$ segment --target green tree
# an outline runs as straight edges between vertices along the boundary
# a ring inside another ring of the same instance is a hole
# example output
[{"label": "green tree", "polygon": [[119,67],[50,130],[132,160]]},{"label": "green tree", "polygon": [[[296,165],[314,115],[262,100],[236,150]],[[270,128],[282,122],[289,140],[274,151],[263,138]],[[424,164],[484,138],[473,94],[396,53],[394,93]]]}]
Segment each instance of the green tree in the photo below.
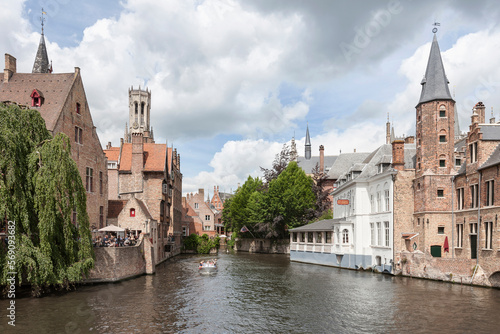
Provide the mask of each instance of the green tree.
[{"label": "green tree", "polygon": [[299,168],[296,162],[292,161],[288,165],[286,169],[280,173],[278,177],[270,182],[268,190],[264,195],[259,203],[260,213],[264,215],[263,222],[257,224],[259,232],[264,234],[265,238],[285,238],[287,235],[287,229],[307,224],[309,220],[311,210],[315,209],[316,197],[312,190],[313,180],[305,174],[303,170]]},{"label": "green tree", "polygon": [[262,187],[262,181],[257,177],[253,179],[250,175],[247,180],[237,191],[234,197],[230,201],[225,203],[223,214],[223,219],[226,225],[226,229],[238,234],[243,226],[249,225],[249,221],[246,208],[250,197],[253,193]]},{"label": "green tree", "polygon": [[[31,284],[34,294],[39,294],[40,288],[50,285],[66,287],[71,283],[79,281],[93,266],[94,262],[88,216],[86,210],[86,195],[77,166],[71,157],[69,137],[61,133],[52,138],[46,127],[43,119],[37,110],[22,109],[14,105],[7,106],[0,103],[0,216],[10,221],[15,221],[15,265],[13,270],[8,263],[9,258],[5,251],[0,256],[0,284],[5,285],[9,277],[8,272],[17,272],[17,282]],[[76,227],[72,222],[73,209],[77,212],[78,222]]]}]

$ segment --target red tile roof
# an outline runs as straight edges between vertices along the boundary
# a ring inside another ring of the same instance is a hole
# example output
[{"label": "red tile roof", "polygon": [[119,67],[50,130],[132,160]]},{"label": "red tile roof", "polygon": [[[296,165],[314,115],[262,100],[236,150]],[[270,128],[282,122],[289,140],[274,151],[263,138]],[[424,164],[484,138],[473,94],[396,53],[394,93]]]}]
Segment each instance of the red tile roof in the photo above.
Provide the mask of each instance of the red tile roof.
[{"label": "red tile roof", "polygon": [[0,102],[8,101],[31,107],[32,103],[31,94],[35,88],[40,92],[43,97],[43,102],[41,107],[32,107],[38,110],[45,121],[48,130],[53,131],[67,98],[75,77],[76,73],[14,73],[7,83],[4,82],[4,74],[0,72]]},{"label": "red tile roof", "polygon": [[106,154],[108,161],[117,161],[119,160],[120,148],[118,147],[112,147],[103,151]]},{"label": "red tile roof", "polygon": [[[144,156],[144,171],[165,171],[166,167],[167,153],[167,148],[166,144],[146,143],[143,144]],[[130,171],[132,163],[132,143],[124,143],[122,147],[121,154],[119,158],[119,171]],[[108,160],[118,160],[117,154],[120,155],[119,148],[113,147],[108,150],[105,150]],[[112,159],[111,157],[116,157],[116,159]]]}]

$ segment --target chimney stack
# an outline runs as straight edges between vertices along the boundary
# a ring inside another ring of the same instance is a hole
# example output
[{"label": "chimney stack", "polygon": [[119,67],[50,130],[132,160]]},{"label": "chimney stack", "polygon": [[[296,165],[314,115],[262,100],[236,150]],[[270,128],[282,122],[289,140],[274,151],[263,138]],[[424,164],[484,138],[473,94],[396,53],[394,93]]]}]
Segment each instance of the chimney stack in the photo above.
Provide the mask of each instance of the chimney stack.
[{"label": "chimney stack", "polygon": [[320,145],[319,150],[320,158],[319,167],[319,171],[322,173],[324,170],[324,146],[322,145]]},{"label": "chimney stack", "polygon": [[8,83],[13,74],[16,73],[16,58],[6,53],[5,56],[5,60],[4,79],[4,83]]},{"label": "chimney stack", "polygon": [[478,118],[478,123],[480,124],[484,124],[485,122],[485,107],[483,103],[482,102],[478,102],[475,106],[476,112],[477,113],[479,117]]},{"label": "chimney stack", "polygon": [[397,139],[392,142],[392,167],[397,170],[399,171],[404,170],[404,145],[405,141],[401,139]]},{"label": "chimney stack", "polygon": [[111,142],[108,142],[107,146],[106,144],[106,149],[110,149],[112,147]]},{"label": "chimney stack", "polygon": [[496,122],[493,112],[493,107],[491,107],[491,113],[490,124],[495,124]]}]

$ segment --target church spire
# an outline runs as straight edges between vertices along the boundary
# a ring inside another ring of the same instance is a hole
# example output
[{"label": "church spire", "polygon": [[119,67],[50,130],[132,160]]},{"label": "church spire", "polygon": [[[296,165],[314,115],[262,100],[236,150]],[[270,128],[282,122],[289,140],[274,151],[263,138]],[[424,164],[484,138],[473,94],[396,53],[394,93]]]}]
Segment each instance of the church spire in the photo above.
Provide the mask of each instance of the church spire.
[{"label": "church spire", "polygon": [[51,73],[51,67],[49,64],[47,52],[45,42],[44,36],[44,32],[43,28],[45,19],[43,16],[45,13],[42,7],[42,15],[40,19],[41,21],[41,36],[38,49],[33,67],[32,73]]},{"label": "church spire", "polygon": [[311,144],[309,132],[308,125],[307,126],[306,132],[305,147],[305,158],[306,160],[310,160],[311,158]]},{"label": "church spire", "polygon": [[434,34],[425,75],[421,83],[422,89],[419,104],[435,100],[453,100],[449,90],[447,77],[446,76],[436,35],[437,29],[433,29]]}]

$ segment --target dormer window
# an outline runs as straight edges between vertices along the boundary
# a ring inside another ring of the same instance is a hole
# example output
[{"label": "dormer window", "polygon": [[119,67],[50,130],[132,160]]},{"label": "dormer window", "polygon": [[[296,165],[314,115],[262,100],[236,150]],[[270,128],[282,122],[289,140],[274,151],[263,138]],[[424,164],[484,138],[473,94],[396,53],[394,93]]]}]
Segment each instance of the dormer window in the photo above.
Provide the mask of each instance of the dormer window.
[{"label": "dormer window", "polygon": [[34,107],[41,107],[41,106],[43,103],[43,95],[39,90],[35,89],[34,89],[31,94],[30,97],[32,98],[32,102],[31,106]]}]

